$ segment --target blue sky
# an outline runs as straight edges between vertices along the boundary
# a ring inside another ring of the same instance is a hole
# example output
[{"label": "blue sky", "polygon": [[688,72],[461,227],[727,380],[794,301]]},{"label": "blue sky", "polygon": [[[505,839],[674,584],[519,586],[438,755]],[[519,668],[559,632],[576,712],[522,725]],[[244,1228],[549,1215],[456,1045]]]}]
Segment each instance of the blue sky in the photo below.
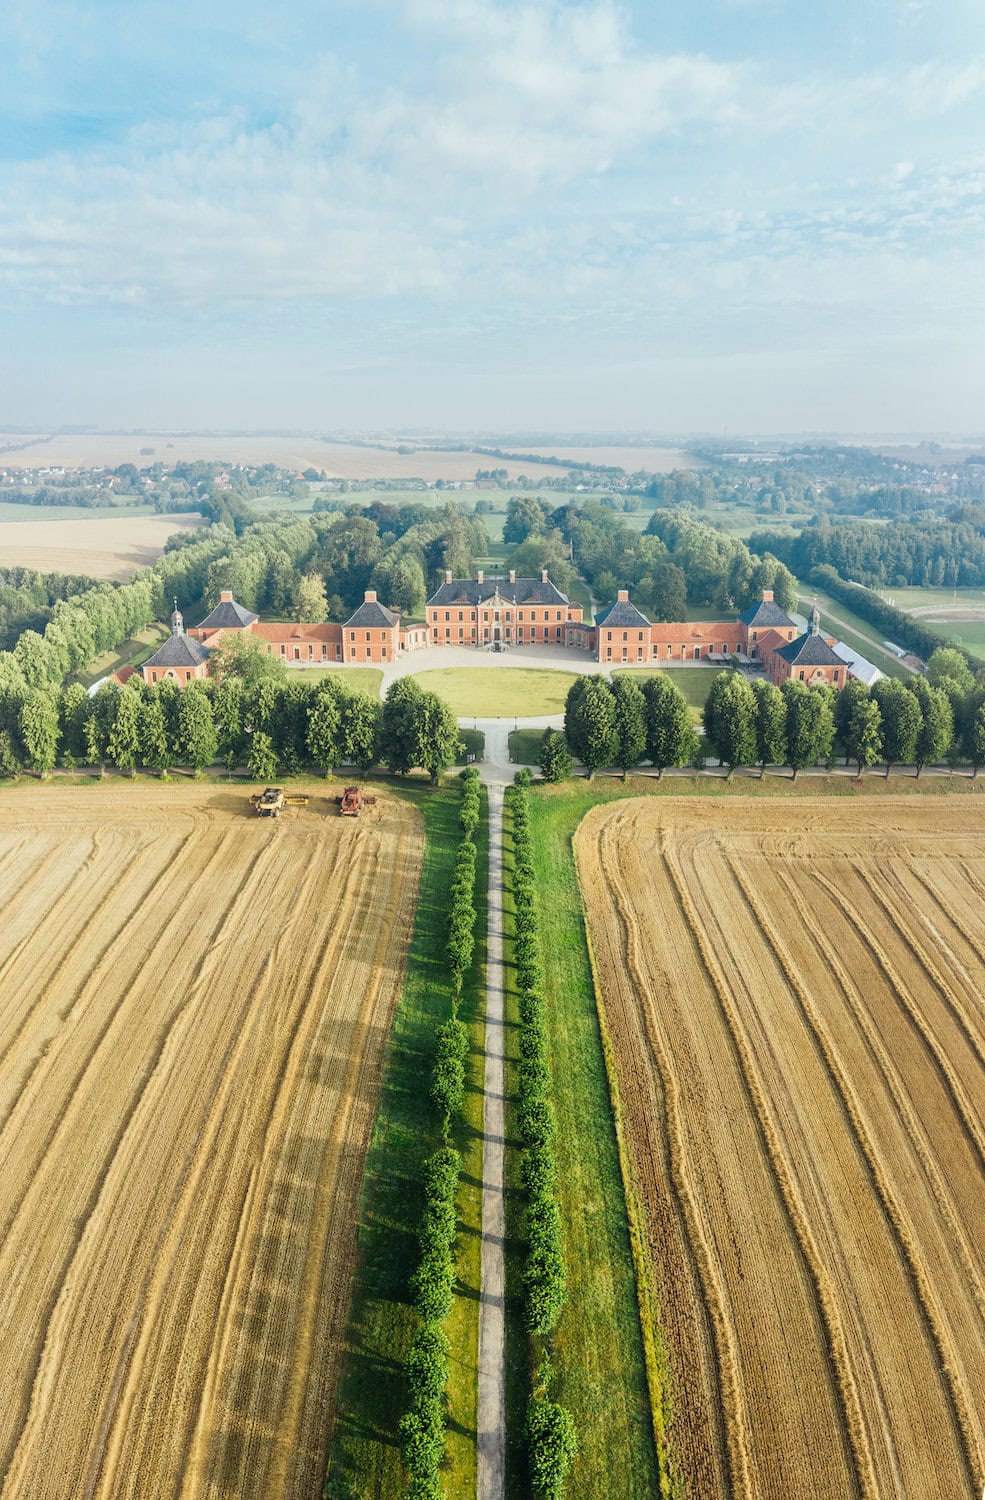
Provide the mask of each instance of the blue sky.
[{"label": "blue sky", "polygon": [[2,0],[0,17],[0,423],[278,427],[721,431],[980,431],[985,428],[985,14],[977,0],[691,0],[691,4],[513,3],[509,0],[286,0],[282,5]]}]

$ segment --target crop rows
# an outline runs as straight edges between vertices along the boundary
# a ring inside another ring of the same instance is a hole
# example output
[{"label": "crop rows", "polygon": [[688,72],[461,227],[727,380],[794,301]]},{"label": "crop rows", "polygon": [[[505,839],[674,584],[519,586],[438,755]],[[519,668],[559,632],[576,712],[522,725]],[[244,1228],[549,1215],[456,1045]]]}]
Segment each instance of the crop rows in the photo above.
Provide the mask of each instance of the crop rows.
[{"label": "crop rows", "polygon": [[608,1028],[675,1386],[673,1441],[687,1482],[703,1497],[887,1496],[978,1497],[985,1475],[985,1259],[980,1234],[983,1158],[985,924],[968,888],[985,873],[985,844],[977,802],[955,799],[944,809],[894,800],[864,809],[812,800],[779,811],[762,804],[626,803],[591,814],[576,837]]}]

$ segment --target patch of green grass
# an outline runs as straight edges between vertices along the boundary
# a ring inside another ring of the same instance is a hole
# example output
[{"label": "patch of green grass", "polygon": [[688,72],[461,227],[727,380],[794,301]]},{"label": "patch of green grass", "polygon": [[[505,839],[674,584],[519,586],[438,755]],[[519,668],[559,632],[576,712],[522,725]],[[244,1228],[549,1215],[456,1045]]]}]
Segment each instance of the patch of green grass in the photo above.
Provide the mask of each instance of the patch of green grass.
[{"label": "patch of green grass", "polygon": [[[570,1496],[605,1496],[607,1500],[633,1500],[658,1494],[657,1466],[633,1263],[614,1123],[571,841],[573,830],[603,788],[583,784],[559,797],[531,796],[531,829],[545,978],[544,987],[557,1132],[558,1178],[563,1218],[568,1278],[568,1301],[552,1340],[555,1377],[552,1395],[572,1411],[579,1438],[579,1451],[567,1486]],[[516,1324],[510,1323],[509,1426],[511,1452],[518,1453],[525,1406],[516,1372],[522,1361]]]},{"label": "patch of green grass", "polygon": [[[452,989],[445,953],[449,891],[460,834],[458,823],[460,790],[455,782],[435,790],[399,783],[394,789],[420,807],[426,828],[420,890],[404,985],[390,1039],[373,1133],[366,1164],[359,1227],[359,1257],[331,1450],[331,1495],[357,1500],[400,1500],[407,1486],[398,1448],[397,1424],[407,1404],[403,1362],[417,1323],[409,1298],[408,1280],[417,1263],[422,1161],[442,1143],[426,1086],[434,1056],[436,1029],[451,1015]],[[477,840],[476,955],[464,985],[460,1015],[471,1030],[464,1118],[453,1131],[453,1142],[462,1154],[457,1254],[458,1286],[447,1329],[451,1345],[447,1457],[441,1480],[448,1500],[474,1500],[476,1489],[476,1401],[481,1238],[482,1137],[488,836],[485,806]]]},{"label": "patch of green grass", "polygon": [[162,624],[154,623],[139,631],[132,637],[92,659],[84,671],[79,669],[68,681],[77,681],[87,688],[103,677],[109,675],[127,665],[138,667],[157,650],[169,633],[168,628]]},{"label": "patch of green grass", "polygon": [[345,688],[351,691],[365,693],[375,698],[379,698],[382,681],[382,672],[375,668],[352,666],[303,666],[291,667],[288,663],[286,671],[299,673],[305,681],[318,681],[329,675],[338,676]]},{"label": "patch of green grass", "polygon": [[566,695],[577,674],[546,669],[511,667],[468,667],[464,668],[436,668],[416,674],[414,679],[422,688],[439,694],[459,717],[513,717],[553,715],[563,712]]},{"label": "patch of green grass", "polygon": [[948,610],[954,608],[977,608],[985,615],[985,591],[981,588],[926,588],[918,587],[894,588],[883,586],[875,590],[885,601],[906,612],[928,609]]}]

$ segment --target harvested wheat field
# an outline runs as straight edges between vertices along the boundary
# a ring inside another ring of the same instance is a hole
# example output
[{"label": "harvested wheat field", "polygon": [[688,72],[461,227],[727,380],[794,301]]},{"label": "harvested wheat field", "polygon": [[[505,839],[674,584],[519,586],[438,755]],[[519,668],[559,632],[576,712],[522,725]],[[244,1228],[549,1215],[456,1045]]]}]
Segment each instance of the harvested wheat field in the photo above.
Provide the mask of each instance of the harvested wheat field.
[{"label": "harvested wheat field", "polygon": [[978,1500],[985,1477],[985,822],[979,798],[757,801],[645,800],[596,809],[580,825],[576,849],[636,1187],[674,1380],[672,1437],[690,1494],[705,1500],[848,1500]]},{"label": "harvested wheat field", "polygon": [[422,852],[421,824],[414,810],[389,797],[357,821],[339,818],[321,783],[308,809],[290,810],[280,821],[256,819],[242,791],[173,787],[52,788],[5,795],[0,841],[0,1270],[0,1494],[4,1500],[196,1500],[222,1496],[263,1500],[319,1495],[340,1345],[348,1308],[359,1191],[384,1049],[402,976]]},{"label": "harvested wheat field", "polygon": [[46,572],[61,572],[117,581],[129,581],[138,569],[151,565],[163,552],[168,538],[176,532],[196,528],[202,523],[198,513],[176,514],[167,515],[69,520],[62,518],[0,522],[0,567],[21,567]]}]

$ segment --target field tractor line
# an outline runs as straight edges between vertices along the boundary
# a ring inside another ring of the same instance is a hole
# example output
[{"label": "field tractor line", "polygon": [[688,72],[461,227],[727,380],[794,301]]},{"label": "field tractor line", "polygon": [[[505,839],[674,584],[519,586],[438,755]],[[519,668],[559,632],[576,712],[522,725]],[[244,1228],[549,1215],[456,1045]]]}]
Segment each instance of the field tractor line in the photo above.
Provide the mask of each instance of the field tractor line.
[{"label": "field tractor line", "polygon": [[[55,1310],[71,1274],[73,1264],[91,1223],[113,1163],[156,1069],[172,1031],[189,1002],[187,997],[165,1021],[156,1038],[149,1060],[118,1121],[116,1130],[91,1185],[88,1196],[76,1219],[73,1236],[64,1253],[53,1284],[44,1300],[33,1355],[29,1361],[30,1392],[21,1402],[15,1432],[0,1459],[0,1471],[4,1482],[0,1494],[1,1500],[7,1487],[12,1463],[21,1443],[39,1392],[38,1385]],[[78,1094],[82,1081],[126,1001],[126,993],[122,992],[106,1017],[55,1117],[53,1125],[33,1172],[36,1179]],[[21,1212],[31,1183],[29,1179],[6,1225],[0,1244],[1,1252]],[[247,870],[239,883],[239,892],[249,884],[253,870]],[[187,898],[176,908],[172,922],[187,902],[196,899],[190,887]],[[195,968],[204,963],[206,949]]]},{"label": "field tractor line", "polygon": [[[135,886],[134,867],[147,855],[145,849],[138,849],[122,870],[114,870],[110,862],[106,862],[103,876],[105,891],[90,912],[80,907],[81,914],[66,943],[66,925],[56,926],[59,945],[38,943],[43,926],[34,935],[33,942],[40,947],[45,963],[64,971],[63,955],[65,950],[75,952],[79,931],[84,930],[88,945],[95,946],[105,929],[105,939],[96,959],[96,965],[102,963],[109,949],[123,941],[123,934],[137,921],[138,909],[122,928],[113,925],[114,909],[121,886]],[[36,967],[27,980],[10,989],[19,991],[26,1004],[23,1016],[17,1024],[11,1022],[9,1041],[0,1053],[0,1068],[23,1039],[33,1022],[42,1021],[42,1029],[49,1032],[5,1107],[0,1106],[0,1135],[24,1090],[29,1086],[35,1068],[43,1059],[57,1034],[58,1026],[72,1016],[78,1003],[77,996],[67,1000],[56,1011],[30,1002],[31,995],[43,995],[47,987]],[[141,898],[149,896],[172,854],[171,850],[162,850],[160,860],[141,880]],[[0,991],[16,955],[12,954],[10,960],[0,971]],[[0,1030],[5,1028],[5,1018],[0,1018]]]},{"label": "field tractor line", "polygon": [[[972,1105],[965,1088],[896,968],[860,912],[856,910],[854,917],[855,931],[885,976],[896,999],[922,1040],[931,1061],[954,1106],[968,1140],[981,1168],[985,1172],[985,1143]],[[835,886],[817,869],[813,877],[827,892],[836,904],[841,898]]]},{"label": "field tractor line", "polygon": [[[971,1488],[977,1469],[981,1469],[981,1457],[968,1403],[968,1375],[943,1312],[924,1268],[922,1254],[914,1239],[901,1206],[890,1185],[878,1149],[866,1125],[860,1101],[841,1064],[834,1043],[771,919],[752,891],[738,864],[725,852],[725,861],[755,920],[768,941],[821,1058],[857,1150],[868,1167],[868,1174],[902,1263],[906,1267],[915,1309],[937,1354],[952,1417],[966,1467],[966,1477]],[[888,1431],[888,1415],[883,1404],[884,1420]]]},{"label": "field tractor line", "polygon": [[[699,1213],[697,1195],[687,1173],[688,1154],[683,1135],[678,1083],[657,1022],[651,984],[640,959],[637,927],[613,851],[617,830],[614,823],[602,826],[597,844],[597,857],[613,896],[624,940],[626,965],[637,995],[645,1002],[641,1008],[645,1041],[662,1084],[670,1188],[676,1204],[676,1210],[695,1263],[694,1290],[704,1309],[706,1356],[713,1368],[715,1395],[720,1397],[726,1415],[717,1434],[736,1497],[753,1497],[746,1396],[740,1372],[733,1329],[727,1315],[728,1298],[715,1261],[710,1239]],[[658,1462],[666,1468],[668,1432],[658,1445]],[[652,1395],[661,1410],[665,1402],[659,1390]],[[709,1424],[716,1429],[718,1412],[709,1412]],[[643,1092],[637,1083],[632,1093],[638,1097]],[[599,1003],[604,1004],[599,986]]]},{"label": "field tractor line", "polygon": [[[912,869],[914,875],[931,896],[941,917],[950,923],[978,963],[982,963],[982,947],[980,935],[968,928],[967,913],[970,906],[975,913],[981,911],[981,903],[985,903],[985,888],[973,873],[971,860],[962,860],[956,863],[956,870],[947,872],[943,889],[934,884],[914,863]],[[979,993],[982,987],[969,978],[973,993]],[[968,973],[963,963],[961,972]],[[944,873],[936,870],[934,874]],[[968,898],[971,891],[973,899]]]},{"label": "field tractor line", "polygon": [[809,906],[801,896],[796,883],[786,872],[776,871],[776,875],[785,893],[785,898],[807,932],[818,956],[831,969],[847,1007],[857,1026],[916,1157],[950,1238],[957,1248],[964,1274],[971,1287],[980,1318],[985,1325],[985,1289],[957,1203],[947,1182],[939,1170],[931,1142],[923,1123],[910,1103],[903,1079],[864,1002],[859,989],[838,957],[836,944],[827,941]]},{"label": "field tractor line", "polygon": [[[107,1397],[82,1500],[91,1500],[96,1493],[117,1494],[116,1474],[130,1412],[144,1371],[157,1309],[163,1301],[188,1221],[188,1204],[198,1201],[203,1174],[209,1167],[217,1134],[237,1080],[234,1059],[247,1052],[250,1041],[249,1018],[260,1004],[270,976],[269,961],[264,960],[240,1007],[221,1058],[209,1058],[210,1088],[205,1095],[199,1111],[200,1123],[191,1141],[182,1170],[177,1178],[147,1275],[137,1297],[135,1311],[117,1359],[117,1368]],[[178,1045],[174,1031],[160,1063],[156,1093],[166,1093],[173,1068],[167,1053]],[[189,1005],[201,996],[203,986],[208,983],[207,964],[203,962],[188,991]],[[250,898],[262,901],[265,893],[261,890]]]},{"label": "field tractor line", "polygon": [[[23,1163],[23,1181],[20,1193],[0,1227],[0,1253],[1,1255],[34,1176],[38,1174],[54,1139],[78,1091],[86,1072],[127,999],[126,986],[117,982],[115,996],[97,1028],[88,1050],[75,1066],[73,1080],[63,1093],[58,1109],[47,1118],[48,1135],[34,1153],[32,1161]],[[101,952],[94,967],[88,970],[75,990],[63,1014],[66,1019],[78,1010],[94,992],[101,995],[98,986],[102,968],[108,966],[110,957],[121,945],[125,953],[133,952],[133,967],[140,969],[143,950],[138,940],[131,944],[126,940],[132,928],[136,938],[146,914],[136,907]],[[39,1065],[50,1056],[45,1051],[35,1060],[14,1101],[0,1124],[0,1168],[4,1162],[5,1135],[15,1111],[34,1082]],[[193,899],[190,886],[188,897],[176,909],[160,932],[159,950],[166,944],[172,929],[181,927],[184,906]],[[196,885],[217,856],[218,848],[214,847],[209,852],[202,871],[194,876]],[[118,890],[124,879],[122,875],[114,882],[113,890]],[[63,961],[61,966],[66,972],[72,968],[71,964]]]},{"label": "field tractor line", "polygon": [[[32,888],[41,881],[49,866],[63,852],[54,843],[46,855],[25,877],[13,900],[4,904],[5,928],[9,941],[22,913],[22,934],[9,949],[0,968],[0,994],[6,994],[11,1004],[16,1004],[23,991],[22,986],[6,982],[22,954],[37,945],[38,929],[50,926],[60,935],[65,929],[59,918],[62,906],[69,901],[69,910],[78,912],[77,891],[84,886],[91,862],[91,853],[74,872],[53,901],[42,903],[43,914],[39,920]],[[46,961],[51,960],[52,950],[44,947],[39,957]],[[9,1011],[5,1007],[2,1017],[5,1022]]]},{"label": "field tractor line", "polygon": [[742,1025],[724,978],[693,905],[682,874],[668,844],[664,850],[665,863],[683,913],[692,932],[736,1052],[747,1093],[787,1216],[792,1235],[799,1246],[817,1302],[818,1314],[826,1335],[858,1491],[864,1500],[880,1500],[868,1432],[851,1364],[835,1293],[807,1219],[805,1210],[784,1153]]},{"label": "field tractor line", "polygon": [[[959,977],[968,994],[977,1002],[981,989],[947,937],[942,927],[935,922],[925,900],[916,903],[899,874],[887,872],[890,884],[899,892],[905,910],[916,916],[930,941],[933,951],[945,957],[955,975]],[[973,946],[967,932],[957,917],[944,907],[939,893],[927,877],[911,864],[908,870],[918,882],[924,894],[964,941]],[[970,1008],[950,989],[955,1007],[961,1010],[963,1028],[970,1040],[975,1036],[974,1047],[980,1058],[985,1054],[976,1022],[978,1018],[974,1005]]]},{"label": "field tractor line", "polygon": [[[978,1065],[985,1071],[985,1044],[976,1031],[960,998],[915,932],[902,922],[900,915],[886,895],[884,877],[878,872],[868,872],[869,887],[876,902],[901,940],[905,943],[943,1002],[967,1043]],[[853,868],[861,875],[860,865],[853,860]]]},{"label": "field tractor line", "polygon": [[[349,1137],[348,1126],[363,1097],[359,1088],[339,1089],[341,1109],[333,1120],[332,1141],[335,1157],[344,1165],[341,1172],[322,1171],[313,1195],[312,1222],[327,1226],[319,1254],[310,1247],[299,1270],[308,1294],[303,1298],[291,1345],[290,1373],[278,1416],[276,1441],[270,1446],[264,1476],[264,1494],[288,1494],[289,1461],[296,1448],[302,1416],[308,1396],[308,1372],[314,1369],[312,1355],[318,1324],[323,1319],[325,1306],[347,1306],[347,1295],[330,1302],[317,1294],[324,1287],[327,1246],[333,1231],[347,1240],[345,1257],[332,1258],[334,1279],[348,1281],[356,1252],[356,1230],[349,1214],[334,1220],[330,1211],[333,1201],[355,1201],[362,1172],[356,1172],[356,1154],[341,1149]],[[359,1010],[357,1026],[350,1048],[366,1067],[367,1051],[362,1041],[374,1021],[386,967],[383,961],[393,941],[393,930],[381,922],[368,971],[375,976]],[[292,1058],[283,1076],[270,1126],[286,1130],[285,1120],[299,1108],[297,1091],[287,1088],[286,1081],[299,1074],[299,1059]],[[369,902],[368,882],[363,881],[358,888],[362,899]],[[316,1032],[322,1019],[317,1009],[311,1017]],[[341,1350],[336,1347],[329,1352],[337,1368]],[[292,1053],[297,1050],[297,1032],[291,1046]],[[369,1119],[363,1121],[363,1133],[368,1133]],[[325,1367],[318,1372],[321,1379],[329,1372]],[[341,1061],[335,1062],[336,1071],[345,1068]]]}]

